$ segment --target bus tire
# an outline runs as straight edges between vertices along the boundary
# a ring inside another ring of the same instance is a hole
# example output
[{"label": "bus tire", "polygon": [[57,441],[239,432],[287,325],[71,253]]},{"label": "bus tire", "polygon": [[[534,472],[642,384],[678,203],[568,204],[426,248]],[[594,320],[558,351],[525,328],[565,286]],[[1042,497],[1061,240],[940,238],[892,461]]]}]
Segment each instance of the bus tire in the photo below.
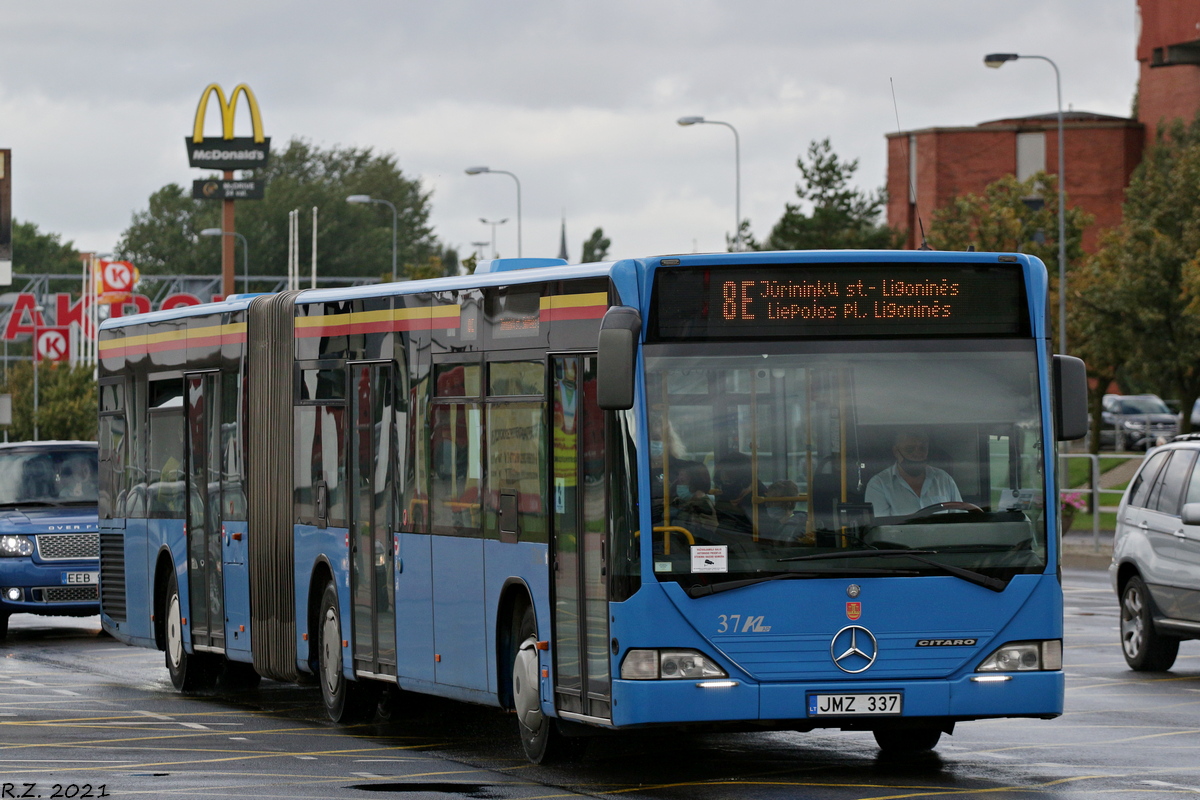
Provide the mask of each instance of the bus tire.
[{"label": "bus tire", "polygon": [[366,720],[374,715],[378,699],[373,687],[364,682],[348,680],[343,673],[342,665],[343,635],[340,624],[340,615],[336,586],[330,580],[323,591],[318,620],[318,653],[319,681],[326,711],[332,721],[345,724]]},{"label": "bus tire", "polygon": [[528,759],[535,764],[546,764],[579,759],[587,746],[587,738],[563,736],[555,720],[545,715],[540,702],[540,668],[536,645],[536,618],[531,606],[526,605],[514,615],[512,685],[512,697],[517,719],[518,732],[522,747]]},{"label": "bus tire", "polygon": [[6,613],[0,612],[0,642],[7,638],[10,614]]},{"label": "bus tire", "polygon": [[179,592],[176,576],[172,571],[168,579],[166,594],[164,635],[165,643],[165,663],[173,685],[177,691],[189,693],[212,689],[217,677],[217,660],[209,654],[196,652],[188,654],[184,646],[184,633]]},{"label": "bus tire", "polygon": [[1135,671],[1167,671],[1176,659],[1180,640],[1162,636],[1155,629],[1152,613],[1152,602],[1146,584],[1139,576],[1134,575],[1126,583],[1121,593],[1120,616],[1120,628],[1122,649],[1126,662]]},{"label": "bus tire", "polygon": [[889,755],[895,754],[899,755],[910,754],[932,750],[937,744],[943,731],[937,727],[924,727],[884,728],[873,731],[874,737],[881,751]]}]

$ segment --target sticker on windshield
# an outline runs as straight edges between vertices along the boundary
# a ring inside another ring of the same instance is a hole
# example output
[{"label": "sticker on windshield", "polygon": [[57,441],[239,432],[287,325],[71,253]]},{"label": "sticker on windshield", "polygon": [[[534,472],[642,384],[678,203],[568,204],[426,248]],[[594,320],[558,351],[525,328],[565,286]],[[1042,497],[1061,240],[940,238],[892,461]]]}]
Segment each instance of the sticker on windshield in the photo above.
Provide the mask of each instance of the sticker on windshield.
[{"label": "sticker on windshield", "polygon": [[717,546],[691,546],[691,573],[728,573],[728,545],[719,545]]}]

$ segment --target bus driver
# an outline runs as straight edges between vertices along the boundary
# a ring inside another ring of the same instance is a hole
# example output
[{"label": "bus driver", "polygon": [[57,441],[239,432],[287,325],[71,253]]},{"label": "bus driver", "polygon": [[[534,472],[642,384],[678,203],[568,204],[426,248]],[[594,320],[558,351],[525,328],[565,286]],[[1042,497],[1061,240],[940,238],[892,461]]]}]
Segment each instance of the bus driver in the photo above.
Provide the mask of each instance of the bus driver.
[{"label": "bus driver", "polygon": [[873,476],[867,485],[864,500],[872,506],[875,517],[907,516],[931,506],[940,505],[940,510],[982,510],[973,504],[964,502],[953,478],[945,471],[928,464],[929,435],[921,430],[901,430],[896,433],[892,450],[896,463]]}]

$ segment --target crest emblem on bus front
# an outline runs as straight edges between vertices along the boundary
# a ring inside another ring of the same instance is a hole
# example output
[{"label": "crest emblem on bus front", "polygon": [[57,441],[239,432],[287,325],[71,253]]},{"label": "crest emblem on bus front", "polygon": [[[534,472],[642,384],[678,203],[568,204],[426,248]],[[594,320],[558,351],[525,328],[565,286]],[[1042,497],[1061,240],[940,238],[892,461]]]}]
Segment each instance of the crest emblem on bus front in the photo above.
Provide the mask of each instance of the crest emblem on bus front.
[{"label": "crest emblem on bus front", "polygon": [[846,617],[852,621],[858,620],[861,616],[862,608],[862,602],[846,602]]}]

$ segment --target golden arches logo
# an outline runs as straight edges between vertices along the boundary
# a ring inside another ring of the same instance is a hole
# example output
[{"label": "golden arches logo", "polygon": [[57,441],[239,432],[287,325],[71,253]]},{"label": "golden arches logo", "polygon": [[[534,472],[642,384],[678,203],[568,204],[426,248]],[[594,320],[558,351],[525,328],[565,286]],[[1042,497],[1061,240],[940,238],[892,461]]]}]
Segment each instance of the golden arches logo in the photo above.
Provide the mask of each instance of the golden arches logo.
[{"label": "golden arches logo", "polygon": [[211,94],[216,94],[221,113],[223,138],[231,141],[234,137],[234,117],[239,95],[245,94],[251,117],[253,139],[254,143],[264,143],[264,137],[260,111],[254,94],[245,83],[238,84],[231,93],[227,102],[226,97],[220,85],[213,83],[206,87],[202,93],[197,109],[194,124],[193,143],[200,143],[204,141],[203,130],[208,101]]}]

